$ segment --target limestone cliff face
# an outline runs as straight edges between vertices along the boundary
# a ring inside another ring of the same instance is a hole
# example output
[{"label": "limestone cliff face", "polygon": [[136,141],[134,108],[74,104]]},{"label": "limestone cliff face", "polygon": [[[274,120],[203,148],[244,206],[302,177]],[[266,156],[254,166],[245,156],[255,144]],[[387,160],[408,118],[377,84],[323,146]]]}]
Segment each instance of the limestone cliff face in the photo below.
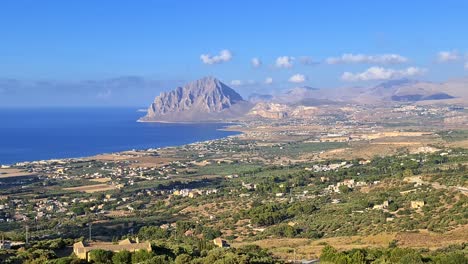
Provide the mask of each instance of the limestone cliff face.
[{"label": "limestone cliff face", "polygon": [[249,110],[250,104],[244,100],[238,93],[214,77],[206,77],[192,82],[191,82],[182,87],[178,87],[173,91],[161,93],[148,108],[147,115],[139,120],[143,121],[189,122],[214,121],[231,119],[242,115]]},{"label": "limestone cliff face", "polygon": [[272,119],[297,118],[301,119],[305,119],[313,117],[318,111],[318,107],[300,106],[291,106],[283,104],[275,103],[269,103],[263,102],[255,105],[246,116]]},{"label": "limestone cliff face", "polygon": [[271,103],[262,102],[255,105],[248,114],[248,116],[259,117],[273,119],[280,119],[288,117],[288,113],[291,111],[291,107],[288,106],[283,104]]}]

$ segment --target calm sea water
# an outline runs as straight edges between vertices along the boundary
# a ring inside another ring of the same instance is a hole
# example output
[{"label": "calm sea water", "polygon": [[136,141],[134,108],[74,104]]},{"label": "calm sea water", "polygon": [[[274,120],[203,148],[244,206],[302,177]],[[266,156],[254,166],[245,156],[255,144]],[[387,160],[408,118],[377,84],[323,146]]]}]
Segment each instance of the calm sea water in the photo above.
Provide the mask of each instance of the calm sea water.
[{"label": "calm sea water", "polygon": [[133,109],[125,108],[84,108],[80,109],[70,108],[31,108],[29,109],[0,109],[0,164],[11,164],[17,162],[61,158],[80,157],[103,153],[113,152],[134,149],[142,149],[180,145],[201,141],[220,138],[236,134],[235,132],[217,130],[223,128],[226,124],[177,124],[139,123],[135,121],[144,114]]}]

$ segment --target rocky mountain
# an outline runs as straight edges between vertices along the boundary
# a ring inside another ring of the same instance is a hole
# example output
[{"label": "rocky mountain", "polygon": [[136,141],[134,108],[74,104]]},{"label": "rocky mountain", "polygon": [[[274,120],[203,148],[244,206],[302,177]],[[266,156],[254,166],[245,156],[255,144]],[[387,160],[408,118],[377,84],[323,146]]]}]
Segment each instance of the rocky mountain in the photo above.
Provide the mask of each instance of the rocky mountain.
[{"label": "rocky mountain", "polygon": [[262,102],[258,102],[247,114],[248,117],[257,117],[271,119],[280,119],[288,117],[290,112],[292,108],[290,106],[283,104],[276,103]]},{"label": "rocky mountain", "polygon": [[178,87],[170,92],[164,92],[157,96],[148,109],[146,116],[142,117],[139,121],[154,122],[193,122],[216,121],[223,121],[240,117],[244,115],[252,107],[250,103],[246,101],[234,90],[214,77],[207,77],[191,82],[182,87]]}]

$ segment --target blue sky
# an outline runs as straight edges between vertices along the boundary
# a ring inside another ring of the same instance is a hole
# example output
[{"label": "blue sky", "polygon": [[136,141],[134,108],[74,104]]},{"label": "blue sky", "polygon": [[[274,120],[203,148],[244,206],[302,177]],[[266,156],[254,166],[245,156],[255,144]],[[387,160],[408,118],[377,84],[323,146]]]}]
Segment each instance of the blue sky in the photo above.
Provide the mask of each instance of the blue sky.
[{"label": "blue sky", "polygon": [[[0,2],[0,79],[13,79],[22,85],[0,82],[0,105],[19,105],[30,101],[42,105],[48,105],[73,96],[75,105],[143,105],[162,90],[168,90],[181,83],[207,75],[214,75],[245,95],[252,91],[273,92],[301,85],[325,88],[340,86],[367,85],[390,79],[406,77],[434,81],[465,77],[467,73],[468,31],[467,1],[244,1],[32,1],[13,0]],[[106,83],[124,76],[136,76],[152,81],[143,85],[114,88]],[[54,82],[54,89],[48,89],[44,82],[38,86],[37,81]],[[88,86],[84,80],[97,80],[101,84]],[[258,58],[261,64],[258,68],[252,65],[252,58]],[[224,56],[219,55],[224,49]]]}]

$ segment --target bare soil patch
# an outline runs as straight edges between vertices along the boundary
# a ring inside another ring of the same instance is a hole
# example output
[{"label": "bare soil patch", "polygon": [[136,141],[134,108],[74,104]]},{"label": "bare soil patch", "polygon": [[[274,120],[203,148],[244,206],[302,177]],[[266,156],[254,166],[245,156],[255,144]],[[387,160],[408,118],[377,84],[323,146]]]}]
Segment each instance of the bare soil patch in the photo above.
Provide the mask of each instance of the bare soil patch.
[{"label": "bare soil patch", "polygon": [[19,169],[11,168],[3,168],[1,169],[0,170],[0,178],[20,177],[32,176],[36,174],[32,173]]},{"label": "bare soil patch", "polygon": [[82,186],[77,187],[65,188],[65,190],[83,192],[90,193],[106,191],[113,190],[117,188],[117,186],[116,185],[102,184],[98,184],[94,185],[90,185]]}]

